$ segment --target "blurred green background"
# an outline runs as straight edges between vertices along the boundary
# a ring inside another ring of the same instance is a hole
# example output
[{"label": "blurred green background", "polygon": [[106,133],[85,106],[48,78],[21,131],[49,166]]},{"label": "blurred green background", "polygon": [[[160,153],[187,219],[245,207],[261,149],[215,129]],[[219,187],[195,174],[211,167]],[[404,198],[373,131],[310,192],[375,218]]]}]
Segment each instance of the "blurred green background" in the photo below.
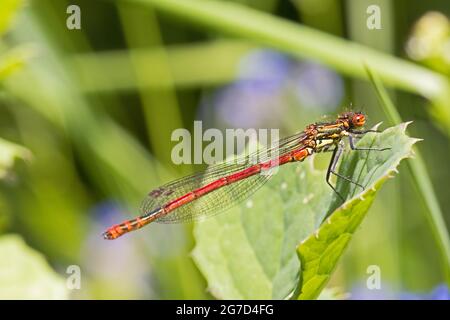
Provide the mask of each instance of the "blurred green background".
[{"label": "blurred green background", "polygon": [[[349,106],[368,113],[370,125],[387,119],[363,68],[366,64],[381,76],[403,120],[415,122],[410,127],[410,135],[424,139],[418,146],[433,186],[427,190],[435,197],[445,220],[440,222],[441,231],[450,223],[449,171],[450,105],[450,2],[443,0],[421,1],[311,0],[171,1],[43,0],[35,1],[1,0],[0,5],[0,199],[0,253],[7,258],[0,266],[9,271],[0,278],[0,298],[175,299],[212,299],[204,279],[189,256],[193,246],[192,225],[153,225],[137,233],[113,242],[101,239],[101,232],[111,224],[136,215],[141,200],[153,187],[202,168],[198,166],[175,166],[171,160],[171,132],[177,128],[193,129],[193,120],[203,120],[203,128],[280,128],[282,136],[302,130],[306,124],[319,120],[322,115],[333,115]],[[384,187],[361,228],[356,234],[329,285],[355,299],[372,298],[418,298],[444,290],[448,261],[429,222],[430,215],[404,163],[400,167],[401,174]],[[368,265],[379,265],[382,273],[382,290],[367,290],[366,285]],[[80,266],[81,289],[65,290],[70,265]],[[68,5],[78,5],[81,10],[81,29],[68,30]],[[382,29],[368,29],[369,5],[379,5]],[[316,165],[324,167],[328,158],[320,155]]]}]

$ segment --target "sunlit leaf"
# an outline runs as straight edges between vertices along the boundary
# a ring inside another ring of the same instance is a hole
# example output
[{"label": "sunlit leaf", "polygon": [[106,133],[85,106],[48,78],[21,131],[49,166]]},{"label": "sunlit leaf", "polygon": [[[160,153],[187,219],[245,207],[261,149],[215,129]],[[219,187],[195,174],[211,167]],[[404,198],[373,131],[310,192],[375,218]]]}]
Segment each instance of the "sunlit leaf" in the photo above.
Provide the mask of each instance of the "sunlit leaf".
[{"label": "sunlit leaf", "polygon": [[23,46],[24,47],[19,47],[12,49],[5,53],[0,56],[0,82],[14,72],[18,70],[23,67],[25,63],[33,54],[33,50],[31,47]]},{"label": "sunlit leaf", "polygon": [[11,23],[17,12],[20,9],[24,2],[23,0],[3,0],[1,1],[0,10],[0,35],[3,33],[10,27]]},{"label": "sunlit leaf", "polygon": [[41,254],[28,247],[20,237],[15,235],[5,235],[0,238],[0,254],[2,258],[0,261],[0,299],[66,299],[68,296],[65,280],[53,271]]},{"label": "sunlit leaf", "polygon": [[[321,234],[331,226],[326,223],[315,233],[325,217],[339,205],[340,200],[325,183],[325,172],[314,169],[310,160],[300,164],[296,163],[283,166],[268,183],[249,200],[226,213],[196,224],[194,231],[196,244],[193,255],[196,262],[208,281],[209,289],[214,296],[221,299],[282,299],[299,293],[315,299],[326,283],[330,274],[351,236],[345,232],[354,230],[366,213],[375,195],[374,186],[378,189],[396,167],[399,161],[409,155],[411,146],[416,140],[408,137],[404,134],[405,124],[389,129],[380,134],[367,134],[357,145],[390,146],[391,150],[380,152],[355,151],[349,152],[340,169],[341,173],[351,177],[367,187],[364,192],[345,181],[339,179],[337,189],[349,200],[332,214],[332,222],[344,213],[351,218],[349,226],[337,224],[333,232]],[[325,234],[330,239],[338,239],[328,245],[323,245],[315,238],[318,233],[321,239],[325,239]],[[307,239],[300,248],[301,266],[296,251],[298,244]]]},{"label": "sunlit leaf", "polygon": [[27,160],[31,158],[31,154],[29,150],[23,147],[7,141],[0,138],[0,179],[4,178],[12,168],[16,159],[23,159]]}]

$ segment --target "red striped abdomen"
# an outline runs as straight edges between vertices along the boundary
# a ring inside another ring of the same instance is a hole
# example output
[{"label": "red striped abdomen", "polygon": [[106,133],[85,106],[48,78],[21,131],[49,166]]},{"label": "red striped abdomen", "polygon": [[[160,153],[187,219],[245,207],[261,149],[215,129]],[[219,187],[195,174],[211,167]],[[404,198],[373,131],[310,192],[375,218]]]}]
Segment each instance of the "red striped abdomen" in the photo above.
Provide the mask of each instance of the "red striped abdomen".
[{"label": "red striped abdomen", "polygon": [[236,182],[284,164],[296,161],[302,161],[312,153],[311,148],[303,147],[275,159],[253,165],[243,170],[218,179],[208,184],[183,195],[169,202],[160,208],[151,211],[134,219],[125,221],[108,229],[102,236],[106,239],[115,239],[126,233],[139,229],[162,216],[166,215],[180,207],[193,201],[209,193]]}]

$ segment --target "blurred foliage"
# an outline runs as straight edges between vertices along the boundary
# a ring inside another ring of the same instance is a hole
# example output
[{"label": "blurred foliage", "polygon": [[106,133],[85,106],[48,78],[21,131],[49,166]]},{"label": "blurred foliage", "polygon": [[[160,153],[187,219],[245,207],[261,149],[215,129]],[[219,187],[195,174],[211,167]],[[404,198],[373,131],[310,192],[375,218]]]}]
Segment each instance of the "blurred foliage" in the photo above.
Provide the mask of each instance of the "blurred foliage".
[{"label": "blurred foliage", "polygon": [[12,24],[14,18],[16,14],[24,3],[24,1],[22,0],[3,0],[2,3],[0,14],[0,34],[3,34]]},{"label": "blurred foliage", "polygon": [[[105,227],[136,214],[139,202],[153,187],[199,168],[190,165],[176,166],[170,161],[173,130],[180,127],[192,129],[193,120],[203,120],[205,127],[232,128],[242,125],[280,128],[283,135],[298,131],[324,113],[336,114],[336,107],[352,102],[355,108],[363,107],[373,123],[387,119],[367,81],[366,65],[373,69],[390,89],[396,106],[403,119],[415,121],[410,134],[425,139],[418,147],[434,188],[427,186],[448,225],[450,201],[447,187],[450,175],[446,164],[449,158],[450,106],[448,62],[448,19],[449,5],[448,1],[326,0],[239,0],[227,1],[123,0],[119,1],[65,0],[20,1],[1,0],[0,8],[0,157],[7,166],[8,179],[0,179],[0,232],[12,232],[24,238],[29,246],[41,252],[53,267],[63,276],[68,265],[79,265],[82,271],[82,289],[72,291],[71,298],[111,298],[198,299],[209,298],[206,281],[190,256],[194,243],[192,225],[152,225],[144,230],[112,242],[106,242],[99,236]],[[417,190],[401,164],[401,175],[381,190],[368,215],[330,280],[330,285],[351,293],[365,283],[367,265],[380,265],[385,298],[400,298],[405,291],[427,292],[444,280],[439,251],[422,213],[423,190]],[[370,31],[365,26],[368,4],[379,4],[384,28]],[[67,7],[75,4],[81,8],[81,30],[66,29]],[[29,297],[8,287],[0,284],[3,297]],[[33,160],[11,167],[12,159],[18,156],[28,158],[31,153]],[[256,207],[265,203],[258,192],[252,200]],[[324,167],[327,156],[315,159],[317,167]],[[11,255],[22,251],[23,246],[13,245]],[[49,287],[61,282],[50,278],[45,281]],[[237,260],[230,251],[224,262]],[[203,265],[198,265],[209,281],[210,276]],[[231,219],[232,211],[216,219]],[[220,243],[210,243],[207,249],[214,250]],[[16,270],[27,266],[19,259]],[[328,189],[323,198],[333,196]],[[206,227],[197,225],[196,232]]]},{"label": "blurred foliage", "polygon": [[32,49],[27,47],[23,47],[17,48],[12,49],[0,56],[0,81],[4,79],[14,72],[22,67],[25,63],[25,61],[29,59],[32,55]]},{"label": "blurred foliage", "polygon": [[445,15],[438,12],[429,12],[418,20],[413,29],[407,44],[406,51],[411,58],[424,64],[431,68],[446,74],[450,76],[450,21]]},{"label": "blurred foliage", "polygon": [[3,258],[0,263],[0,299],[68,299],[68,292],[64,279],[52,270],[41,254],[28,247],[20,237],[16,235],[4,235],[0,237],[0,253]]},{"label": "blurred foliage", "polygon": [[[450,283],[450,238],[446,227],[444,218],[434,191],[422,157],[419,151],[413,149],[415,161],[408,163],[412,178],[420,196],[427,208],[425,215],[429,223],[437,244],[442,254],[440,254],[443,274],[445,275],[448,283]],[[377,75],[372,72],[368,68],[368,73],[375,88],[382,107],[388,119],[392,123],[397,123],[402,121],[400,116]]]},{"label": "blurred foliage", "polygon": [[333,67],[345,74],[356,77],[367,78],[364,67],[365,63],[371,66],[387,84],[423,95],[432,101],[432,111],[437,121],[441,121],[445,131],[450,135],[450,108],[448,104],[450,88],[450,82],[446,78],[439,74],[418,66],[360,45],[343,40],[304,26],[291,23],[230,2],[222,1],[146,0],[124,0],[131,2],[136,2],[153,6],[158,9],[181,17],[194,23],[207,26],[235,36],[243,37],[261,44],[287,52],[294,56],[313,59]]},{"label": "blurred foliage", "polygon": [[11,173],[14,164],[16,159],[21,159],[30,160],[32,154],[25,148],[12,143],[0,138],[0,179],[4,179],[8,173]]}]

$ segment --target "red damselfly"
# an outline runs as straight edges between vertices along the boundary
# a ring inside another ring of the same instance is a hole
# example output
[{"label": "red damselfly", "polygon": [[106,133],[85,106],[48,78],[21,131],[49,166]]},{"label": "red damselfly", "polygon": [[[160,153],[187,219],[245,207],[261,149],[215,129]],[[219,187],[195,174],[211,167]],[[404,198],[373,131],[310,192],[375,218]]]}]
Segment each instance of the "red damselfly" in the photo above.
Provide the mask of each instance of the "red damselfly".
[{"label": "red damselfly", "polygon": [[[234,160],[210,166],[205,172],[191,175],[169,183],[150,192],[141,207],[141,215],[134,219],[125,221],[109,228],[102,236],[106,239],[115,239],[128,232],[136,230],[154,221],[164,223],[175,223],[195,220],[218,213],[247,198],[264,184],[271,177],[270,170],[288,163],[302,161],[313,153],[326,152],[332,152],[331,160],[329,164],[326,176],[326,181],[343,202],[345,200],[332,184],[330,180],[332,174],[364,189],[362,185],[338,173],[336,167],[344,149],[343,137],[348,137],[351,150],[371,150],[382,151],[390,148],[356,148],[355,143],[355,138],[369,132],[379,132],[375,130],[362,130],[367,118],[362,112],[344,112],[334,121],[308,125],[305,130],[279,141],[275,148],[266,148],[249,155],[238,161]],[[250,159],[258,159],[257,164]]]}]

